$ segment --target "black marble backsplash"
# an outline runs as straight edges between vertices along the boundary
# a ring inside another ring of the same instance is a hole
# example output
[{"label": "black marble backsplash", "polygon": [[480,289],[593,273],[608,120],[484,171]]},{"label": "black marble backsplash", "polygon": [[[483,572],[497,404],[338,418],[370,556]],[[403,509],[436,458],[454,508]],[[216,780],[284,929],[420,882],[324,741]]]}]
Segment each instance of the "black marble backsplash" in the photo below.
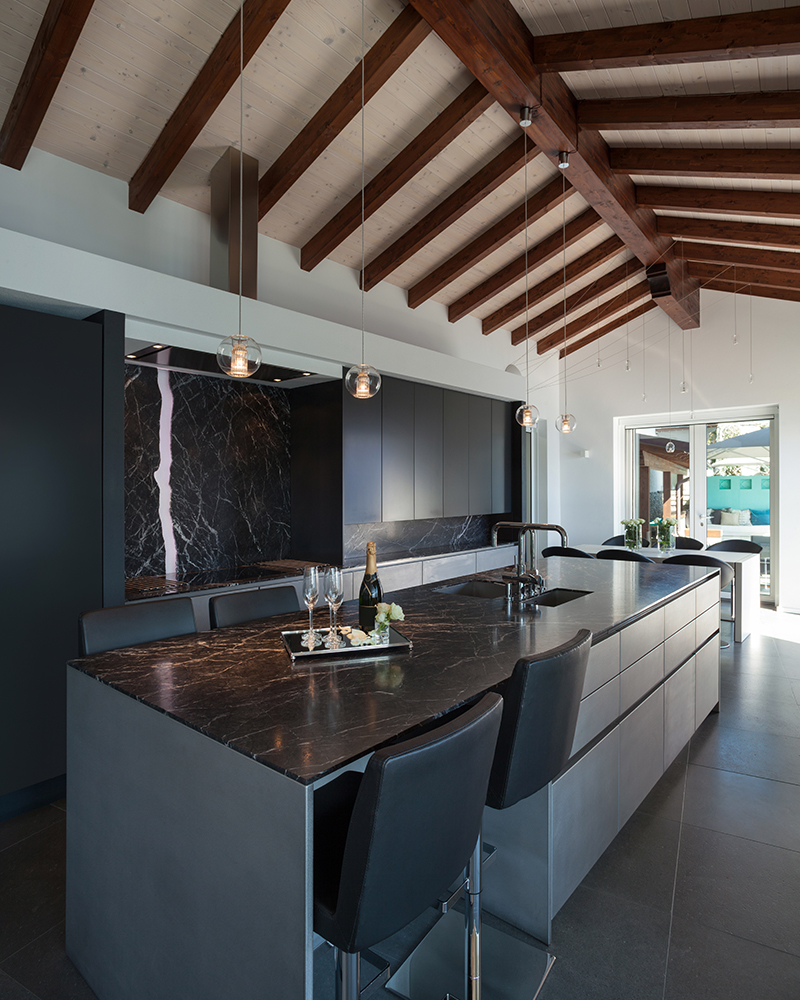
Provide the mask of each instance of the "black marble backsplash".
[{"label": "black marble backsplash", "polygon": [[160,576],[174,566],[178,573],[234,566],[288,557],[290,544],[290,412],[287,391],[260,385],[126,364],[125,483],[126,577]]},{"label": "black marble backsplash", "polygon": [[490,533],[494,522],[510,519],[510,515],[487,514],[446,518],[346,525],[344,531],[344,566],[359,565],[364,562],[367,541],[376,541],[379,562],[397,559],[461,551],[491,545]]}]

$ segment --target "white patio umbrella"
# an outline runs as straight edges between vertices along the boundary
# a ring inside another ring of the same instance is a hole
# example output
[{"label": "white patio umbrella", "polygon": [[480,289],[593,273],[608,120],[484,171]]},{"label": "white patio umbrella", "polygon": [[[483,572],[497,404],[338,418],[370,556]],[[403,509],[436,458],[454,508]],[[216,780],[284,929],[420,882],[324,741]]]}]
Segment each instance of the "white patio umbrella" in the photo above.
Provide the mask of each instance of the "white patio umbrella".
[{"label": "white patio umbrella", "polygon": [[715,464],[755,464],[769,464],[770,451],[769,446],[769,426],[757,430],[726,439],[707,446],[707,456]]}]

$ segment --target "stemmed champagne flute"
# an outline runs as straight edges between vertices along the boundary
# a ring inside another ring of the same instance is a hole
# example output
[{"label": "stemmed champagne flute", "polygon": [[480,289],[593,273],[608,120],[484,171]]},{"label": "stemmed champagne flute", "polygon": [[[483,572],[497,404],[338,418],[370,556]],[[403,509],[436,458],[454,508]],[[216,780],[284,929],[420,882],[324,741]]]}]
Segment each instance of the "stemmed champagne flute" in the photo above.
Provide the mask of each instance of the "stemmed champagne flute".
[{"label": "stemmed champagne flute", "polygon": [[329,633],[324,643],[325,647],[331,649],[343,648],[345,641],[338,635],[336,625],[336,615],[343,599],[343,587],[342,572],[340,568],[331,566],[327,568],[325,576],[324,593],[325,599],[329,606],[330,612],[330,622]]},{"label": "stemmed champagne flute", "polygon": [[303,598],[309,612],[309,630],[301,635],[301,642],[310,649],[323,643],[320,636],[313,628],[313,610],[319,596],[319,579],[318,566],[308,566],[304,568],[303,581]]}]

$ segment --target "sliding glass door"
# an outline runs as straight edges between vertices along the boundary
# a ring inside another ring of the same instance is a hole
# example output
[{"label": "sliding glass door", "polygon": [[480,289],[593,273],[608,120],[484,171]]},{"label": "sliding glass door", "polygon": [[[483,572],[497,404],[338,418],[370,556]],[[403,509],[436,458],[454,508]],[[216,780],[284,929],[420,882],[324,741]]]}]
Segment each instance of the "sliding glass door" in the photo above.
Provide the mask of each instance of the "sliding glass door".
[{"label": "sliding glass door", "polygon": [[776,496],[770,460],[771,414],[759,419],[691,420],[681,423],[659,423],[623,422],[625,448],[624,481],[619,517],[638,517],[644,520],[643,532],[644,538],[654,537],[653,521],[661,517],[675,519],[677,535],[693,538],[710,545],[720,541],[755,543],[761,546],[761,598],[774,599],[772,580],[772,557],[775,550],[775,517],[771,498]]}]

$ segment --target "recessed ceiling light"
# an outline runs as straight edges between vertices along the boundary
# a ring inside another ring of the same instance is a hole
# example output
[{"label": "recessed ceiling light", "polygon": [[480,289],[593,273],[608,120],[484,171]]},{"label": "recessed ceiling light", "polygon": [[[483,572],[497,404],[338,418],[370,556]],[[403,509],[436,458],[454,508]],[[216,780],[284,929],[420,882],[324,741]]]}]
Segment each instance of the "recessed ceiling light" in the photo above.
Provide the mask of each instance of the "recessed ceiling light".
[{"label": "recessed ceiling light", "polygon": [[152,347],[157,350],[164,349],[165,345],[157,344],[153,344]]},{"label": "recessed ceiling light", "polygon": [[128,354],[127,353],[126,358],[131,359],[136,359],[137,355],[135,354]]},{"label": "recessed ceiling light", "polygon": [[304,376],[309,376],[313,373],[309,372],[302,372],[301,374]]},{"label": "recessed ceiling light", "polygon": [[280,378],[274,378],[273,381],[278,382],[282,381],[282,379]]}]

